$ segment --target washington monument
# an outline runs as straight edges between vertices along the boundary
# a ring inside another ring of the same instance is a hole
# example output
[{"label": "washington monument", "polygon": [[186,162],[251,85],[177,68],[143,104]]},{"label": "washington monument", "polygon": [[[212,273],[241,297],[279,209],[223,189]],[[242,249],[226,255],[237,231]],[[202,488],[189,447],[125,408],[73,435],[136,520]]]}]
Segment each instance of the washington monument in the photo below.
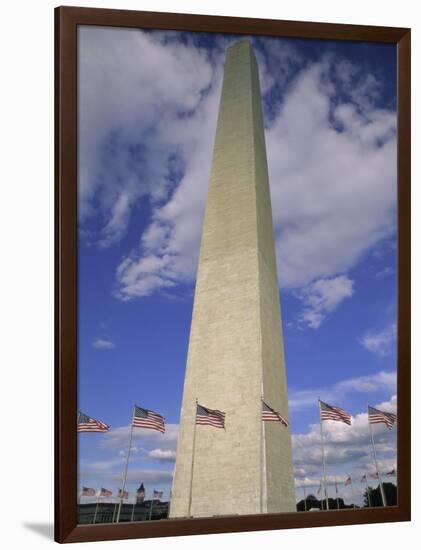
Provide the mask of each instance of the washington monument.
[{"label": "washington monument", "polygon": [[[244,39],[231,46],[227,52],[202,237],[191,327],[170,513],[170,517],[199,517],[296,511],[290,429],[279,422],[262,422],[262,401],[288,419],[288,405],[278,285],[263,121],[257,62],[250,43]],[[221,429],[195,423],[197,401],[201,406],[225,412],[225,428]]]}]

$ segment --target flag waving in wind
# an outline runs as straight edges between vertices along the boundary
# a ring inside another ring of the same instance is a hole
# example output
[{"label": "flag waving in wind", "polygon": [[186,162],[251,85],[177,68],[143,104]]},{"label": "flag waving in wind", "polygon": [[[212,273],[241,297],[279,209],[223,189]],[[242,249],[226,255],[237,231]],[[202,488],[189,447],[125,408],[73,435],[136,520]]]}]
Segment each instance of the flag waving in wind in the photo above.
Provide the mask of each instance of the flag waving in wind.
[{"label": "flag waving in wind", "polygon": [[351,425],[351,415],[342,409],[338,407],[330,405],[319,400],[320,408],[320,416],[321,420],[330,420],[343,422],[348,425]]},{"label": "flag waving in wind", "polygon": [[108,490],[104,488],[101,488],[99,495],[101,497],[111,497],[112,495],[112,491]]},{"label": "flag waving in wind", "polygon": [[394,467],[393,469],[387,472],[386,475],[388,477],[392,477],[396,476],[396,471]]},{"label": "flag waving in wind", "polygon": [[157,500],[161,499],[163,495],[163,491],[159,491],[155,490],[153,492],[153,499],[157,499]]},{"label": "flag waving in wind", "polygon": [[77,432],[105,432],[109,431],[110,426],[100,421],[96,420],[81,412],[79,412],[77,420]]},{"label": "flag waving in wind", "polygon": [[85,496],[92,497],[96,495],[95,489],[87,487],[82,487],[82,489],[81,496]]},{"label": "flag waving in wind", "polygon": [[381,411],[373,407],[369,406],[368,409],[368,418],[370,424],[382,423],[386,424],[388,429],[392,429],[393,426],[397,418],[395,414],[387,412]]},{"label": "flag waving in wind", "polygon": [[351,476],[347,476],[349,477],[345,480],[344,485],[347,486],[351,484],[352,482],[352,480]]},{"label": "flag waving in wind", "polygon": [[262,421],[277,421],[282,423],[285,427],[289,427],[289,423],[287,419],[286,419],[268,405],[262,400]]},{"label": "flag waving in wind", "polygon": [[133,427],[138,427],[142,428],[153,429],[164,433],[165,431],[164,417],[156,412],[142,408],[136,405],[135,405],[134,409],[133,420]]},{"label": "flag waving in wind", "polygon": [[196,412],[196,424],[201,425],[208,425],[219,428],[225,428],[225,413],[218,410],[213,410],[205,407],[197,403]]}]

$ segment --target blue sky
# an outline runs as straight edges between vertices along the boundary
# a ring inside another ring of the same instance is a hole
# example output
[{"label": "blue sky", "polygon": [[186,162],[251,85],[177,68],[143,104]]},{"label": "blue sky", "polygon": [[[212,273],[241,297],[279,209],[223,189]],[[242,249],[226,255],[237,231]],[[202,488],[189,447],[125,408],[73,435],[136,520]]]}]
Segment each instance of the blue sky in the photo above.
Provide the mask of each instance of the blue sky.
[{"label": "blue sky", "polygon": [[[200,237],[226,47],[238,36],[80,27],[79,32],[79,346],[79,408],[113,426],[109,434],[81,434],[79,452],[80,484],[117,490],[120,486],[133,403],[161,412],[167,418],[167,434],[136,429],[128,479],[129,492],[144,481],[148,497],[154,488],[169,491],[173,468]],[[351,473],[358,482],[363,473],[373,471],[365,411],[367,402],[395,411],[396,335],[396,209],[396,58],[394,45],[268,38],[252,38],[260,69],[279,278],[297,487],[318,485],[321,474],[317,397],[347,409],[355,417],[353,427],[326,422],[328,478],[341,480]],[[385,471],[396,465],[395,432],[375,426],[381,469]]]}]

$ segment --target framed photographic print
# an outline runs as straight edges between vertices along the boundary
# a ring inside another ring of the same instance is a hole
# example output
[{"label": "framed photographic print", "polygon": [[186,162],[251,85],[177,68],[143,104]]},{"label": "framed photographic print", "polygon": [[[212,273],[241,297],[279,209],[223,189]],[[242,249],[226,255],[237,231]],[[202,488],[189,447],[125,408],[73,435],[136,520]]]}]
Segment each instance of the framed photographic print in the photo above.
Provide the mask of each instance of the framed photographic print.
[{"label": "framed photographic print", "polygon": [[70,542],[410,520],[410,29],[61,7],[56,12],[56,541]]}]

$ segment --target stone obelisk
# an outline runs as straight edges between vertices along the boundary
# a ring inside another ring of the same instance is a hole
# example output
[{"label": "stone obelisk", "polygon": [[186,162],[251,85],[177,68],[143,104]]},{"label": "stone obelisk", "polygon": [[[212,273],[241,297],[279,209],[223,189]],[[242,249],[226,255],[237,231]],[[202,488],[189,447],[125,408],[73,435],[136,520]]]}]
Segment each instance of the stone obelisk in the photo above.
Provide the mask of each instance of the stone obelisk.
[{"label": "stone obelisk", "polygon": [[[171,502],[171,517],[202,517],[224,515],[295,511],[295,499],[290,430],[278,422],[261,422],[261,399],[283,416],[288,418],[288,406],[278,285],[263,121],[257,62],[250,43],[243,39],[231,46],[227,53],[202,238],[193,310]],[[225,412],[225,429],[195,424],[196,398],[200,405]]]}]

